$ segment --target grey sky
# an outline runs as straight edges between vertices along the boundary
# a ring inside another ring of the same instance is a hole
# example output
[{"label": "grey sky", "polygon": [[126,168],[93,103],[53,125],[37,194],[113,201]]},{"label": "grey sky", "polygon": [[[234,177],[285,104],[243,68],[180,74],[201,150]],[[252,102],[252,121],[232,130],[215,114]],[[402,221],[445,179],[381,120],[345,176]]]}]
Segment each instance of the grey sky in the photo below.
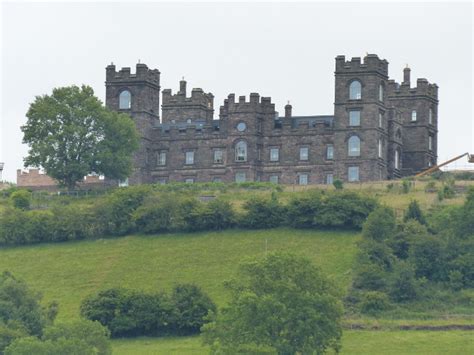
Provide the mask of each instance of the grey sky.
[{"label": "grey sky", "polygon": [[216,119],[219,107],[228,94],[247,95],[252,91],[271,98],[281,114],[288,99],[292,102],[294,115],[317,114],[332,114],[334,97],[334,58],[340,54],[350,57],[374,53],[389,61],[389,76],[400,82],[403,68],[407,62],[412,70],[412,84],[419,76],[439,84],[439,160],[469,151],[473,153],[472,66],[472,3],[338,3],[175,3],[87,3],[70,4],[59,3],[2,3],[2,55],[0,160],[5,162],[4,180],[15,181],[17,168],[21,168],[27,148],[21,144],[22,136],[19,127],[26,121],[25,114],[35,95],[50,93],[53,87],[84,83],[92,86],[99,97],[104,98],[105,66],[113,61],[118,67],[134,66],[138,60],[161,71],[161,87],[176,90],[183,75],[188,82],[188,88],[199,87],[215,95]]}]

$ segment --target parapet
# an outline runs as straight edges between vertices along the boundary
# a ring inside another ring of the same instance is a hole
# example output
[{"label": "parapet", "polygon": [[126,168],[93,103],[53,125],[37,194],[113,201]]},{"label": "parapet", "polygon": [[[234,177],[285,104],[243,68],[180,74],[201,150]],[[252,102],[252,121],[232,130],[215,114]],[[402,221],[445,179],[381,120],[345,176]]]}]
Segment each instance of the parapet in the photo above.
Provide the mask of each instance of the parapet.
[{"label": "parapet", "polygon": [[401,84],[398,83],[393,80],[389,80],[387,89],[388,95],[392,97],[413,96],[421,96],[419,95],[428,96],[437,100],[438,98],[438,86],[434,83],[429,83],[427,79],[423,78],[419,78],[416,83],[417,83],[416,87],[410,87],[409,83],[405,82]]},{"label": "parapet", "polygon": [[163,106],[177,105],[182,106],[193,106],[197,105],[200,106],[204,106],[208,109],[213,109],[213,105],[214,95],[211,93],[205,93],[202,88],[193,88],[190,97],[186,97],[186,82],[182,81],[180,83],[180,91],[173,95],[171,89],[164,89],[162,92],[162,100]]},{"label": "parapet", "polygon": [[271,101],[271,97],[262,97],[257,93],[250,93],[248,101],[246,96],[239,96],[238,101],[235,100],[235,94],[231,93],[224,101],[224,105],[220,107],[220,113],[221,119],[225,117],[230,113],[243,112],[268,113],[275,112],[275,105]]},{"label": "parapet", "polygon": [[388,74],[388,61],[384,59],[380,59],[376,54],[367,54],[361,62],[361,57],[353,57],[350,61],[346,61],[345,57],[344,55],[340,55],[335,58],[336,64],[336,73],[345,73],[367,71],[375,71],[387,76]]},{"label": "parapet", "polygon": [[116,71],[116,66],[113,64],[106,66],[106,79],[108,82],[119,81],[128,81],[132,80],[141,81],[145,80],[148,81],[153,82],[159,85],[160,77],[160,73],[158,69],[149,69],[146,64],[138,63],[136,65],[136,69],[135,73],[131,73],[131,67],[124,67],[119,70],[121,71]]}]

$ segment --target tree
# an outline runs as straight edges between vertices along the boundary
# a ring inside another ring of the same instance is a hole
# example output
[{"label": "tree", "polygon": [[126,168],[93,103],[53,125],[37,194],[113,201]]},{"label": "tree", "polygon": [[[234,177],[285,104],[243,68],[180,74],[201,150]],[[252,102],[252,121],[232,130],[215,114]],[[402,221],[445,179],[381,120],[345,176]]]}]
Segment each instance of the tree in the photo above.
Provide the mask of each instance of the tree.
[{"label": "tree", "polygon": [[134,124],[128,115],[115,112],[105,108],[89,86],[72,86],[53,89],[52,95],[37,96],[27,112],[27,123],[21,128],[24,134],[23,142],[29,145],[29,152],[24,161],[25,166],[43,167],[47,174],[69,189],[74,189],[79,181],[88,174],[93,173],[101,174],[113,179],[124,179],[130,174],[132,167],[132,154],[138,147],[138,134]]},{"label": "tree", "polygon": [[247,262],[240,265],[238,279],[226,284],[232,295],[229,305],[213,318],[213,322],[203,326],[204,342],[216,353],[251,353],[250,348],[254,351],[271,350],[279,354],[312,353],[323,354],[329,347],[339,351],[342,331],[341,325],[342,307],[338,297],[339,293],[324,275],[308,259],[284,253],[272,253],[261,259]]},{"label": "tree", "polygon": [[417,220],[420,224],[424,225],[426,224],[426,220],[424,215],[417,201],[413,199],[410,203],[404,217],[404,221],[406,222],[411,219]]},{"label": "tree", "polygon": [[369,215],[363,227],[363,237],[379,241],[390,239],[393,237],[396,231],[396,218],[393,210],[387,207],[379,207]]}]

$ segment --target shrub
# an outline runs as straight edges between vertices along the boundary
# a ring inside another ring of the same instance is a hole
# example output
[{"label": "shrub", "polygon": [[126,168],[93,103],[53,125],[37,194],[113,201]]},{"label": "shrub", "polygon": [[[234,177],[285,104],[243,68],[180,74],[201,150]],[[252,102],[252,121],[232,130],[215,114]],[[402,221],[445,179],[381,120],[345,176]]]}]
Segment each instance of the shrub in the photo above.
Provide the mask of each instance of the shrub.
[{"label": "shrub", "polygon": [[389,293],[391,298],[396,302],[404,302],[413,300],[417,297],[418,291],[418,284],[415,278],[415,274],[413,266],[406,262],[399,262],[396,266],[394,271],[391,277],[389,288]]},{"label": "shrub", "polygon": [[188,230],[194,231],[207,230],[221,230],[232,227],[235,223],[235,213],[230,203],[219,199],[216,199],[209,202],[198,202],[193,205],[191,211],[185,215],[183,217]]},{"label": "shrub", "polygon": [[431,281],[442,281],[446,279],[447,268],[445,254],[443,244],[441,240],[434,236],[428,235],[426,236],[417,238],[413,241],[413,245],[410,249],[410,254],[409,259],[415,267],[416,277],[424,277]]},{"label": "shrub", "polygon": [[421,225],[416,219],[411,219],[399,226],[398,231],[392,239],[388,240],[388,244],[393,251],[394,255],[398,258],[403,260],[408,258],[409,254],[409,250],[411,246],[416,239],[423,238],[427,236],[428,232],[425,226]]},{"label": "shrub", "polygon": [[240,220],[240,224],[242,227],[258,229],[265,228],[271,228],[276,227],[282,224],[284,220],[283,208],[276,197],[274,195],[270,198],[256,197],[249,200],[244,203],[243,208],[245,212]]},{"label": "shrub", "polygon": [[201,328],[206,322],[206,318],[210,312],[216,312],[217,308],[208,295],[203,292],[199,287],[189,284],[182,284],[175,287],[171,295],[171,299],[173,310],[173,333],[186,335],[199,333]]},{"label": "shrub", "polygon": [[362,313],[371,315],[375,315],[386,310],[390,308],[390,304],[388,296],[385,293],[376,291],[369,291],[363,293],[361,297],[360,305],[360,309]]},{"label": "shrub", "polygon": [[15,191],[11,194],[10,199],[11,202],[14,207],[15,208],[23,210],[27,210],[30,208],[31,202],[31,192],[28,191],[23,189],[22,189]]},{"label": "shrub", "polygon": [[342,190],[343,188],[343,182],[341,180],[337,179],[335,181],[334,179],[333,186],[334,186],[336,190]]},{"label": "shrub", "polygon": [[45,210],[20,211],[9,208],[7,208],[0,214],[0,244],[9,245],[26,244],[49,241],[51,240],[51,236],[53,225],[53,212]]},{"label": "shrub", "polygon": [[289,202],[286,209],[287,213],[286,212],[287,221],[288,225],[295,228],[311,228],[314,223],[314,217],[319,209],[321,208],[321,200],[322,194],[318,191],[316,192],[311,192],[303,196],[293,197]]},{"label": "shrub", "polygon": [[358,264],[355,269],[355,274],[353,280],[353,287],[357,289],[378,291],[379,290],[384,290],[387,285],[387,274],[382,267],[376,264],[368,262],[364,262]]},{"label": "shrub", "polygon": [[411,201],[406,212],[404,216],[404,220],[405,222],[411,219],[417,220],[420,224],[426,224],[426,220],[424,215],[417,201],[413,200],[414,201]]},{"label": "shrub", "polygon": [[395,235],[396,229],[396,219],[393,210],[387,207],[379,207],[370,214],[364,224],[363,229],[363,236],[367,238],[380,241],[385,239],[391,239]]},{"label": "shrub", "polygon": [[402,193],[406,194],[410,192],[412,185],[412,184],[409,180],[403,179],[402,182]]}]

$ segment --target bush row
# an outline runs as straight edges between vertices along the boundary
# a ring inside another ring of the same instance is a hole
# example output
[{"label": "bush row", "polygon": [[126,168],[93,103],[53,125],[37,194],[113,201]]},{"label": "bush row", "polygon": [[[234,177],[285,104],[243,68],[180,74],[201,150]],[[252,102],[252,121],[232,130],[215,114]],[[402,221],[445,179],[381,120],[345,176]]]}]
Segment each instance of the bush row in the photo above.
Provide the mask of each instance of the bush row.
[{"label": "bush row", "polygon": [[216,306],[208,296],[195,285],[186,284],[176,286],[170,295],[159,293],[152,294],[120,288],[109,289],[87,298],[82,302],[80,310],[83,317],[93,321],[98,321],[110,330],[112,337],[154,336],[173,335],[188,335],[198,333],[205,322],[209,312],[216,312]]},{"label": "bush row", "polygon": [[230,202],[218,198],[205,202],[186,192],[157,192],[149,186],[138,186],[129,188],[118,189],[112,193],[94,200],[93,204],[73,203],[58,206],[44,210],[27,210],[10,207],[4,209],[0,216],[0,245],[12,245],[86,239],[108,236],[118,236],[133,233],[153,233],[219,230],[236,227],[241,228],[269,228],[281,226],[290,226],[296,228],[360,228],[369,214],[377,205],[374,199],[349,191],[317,191],[293,198],[286,204],[281,203],[275,191],[269,197],[256,197],[246,201],[240,209],[235,208]]}]

